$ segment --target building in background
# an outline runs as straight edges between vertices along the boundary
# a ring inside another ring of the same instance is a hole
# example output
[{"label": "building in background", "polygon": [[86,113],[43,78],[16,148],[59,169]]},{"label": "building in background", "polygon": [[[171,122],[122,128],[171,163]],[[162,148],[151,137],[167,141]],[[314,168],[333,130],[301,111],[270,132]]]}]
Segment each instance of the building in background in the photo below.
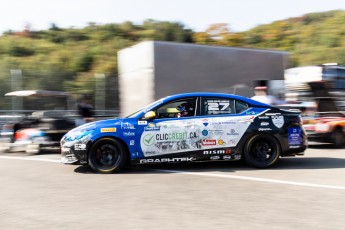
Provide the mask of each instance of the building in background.
[{"label": "building in background", "polygon": [[268,50],[213,46],[167,42],[146,41],[124,49],[118,52],[119,86],[120,110],[122,115],[127,115],[140,109],[144,106],[158,99],[172,94],[199,91],[205,91],[237,94],[249,97],[253,96],[253,92],[256,82],[264,82],[272,80],[284,80],[284,71],[287,66],[288,53],[284,52]]}]

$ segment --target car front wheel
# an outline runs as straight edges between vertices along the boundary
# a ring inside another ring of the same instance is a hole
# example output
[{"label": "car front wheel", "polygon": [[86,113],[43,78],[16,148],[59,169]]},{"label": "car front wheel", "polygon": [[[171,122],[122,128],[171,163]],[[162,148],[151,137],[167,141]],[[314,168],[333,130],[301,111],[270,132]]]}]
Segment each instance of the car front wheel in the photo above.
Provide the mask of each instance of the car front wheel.
[{"label": "car front wheel", "polygon": [[250,138],[247,142],[244,148],[244,159],[246,163],[252,166],[259,168],[266,168],[271,166],[275,164],[278,160],[281,152],[279,143],[275,138],[269,135],[265,134],[259,134]]},{"label": "car front wheel", "polygon": [[345,139],[344,134],[342,130],[342,128],[337,128],[331,135],[332,141],[335,147],[340,148],[344,146]]},{"label": "car front wheel", "polygon": [[92,146],[89,152],[88,162],[92,169],[98,172],[103,173],[112,173],[120,170],[125,164],[127,160],[127,152],[125,146],[120,141],[110,138],[103,138],[96,141]]}]

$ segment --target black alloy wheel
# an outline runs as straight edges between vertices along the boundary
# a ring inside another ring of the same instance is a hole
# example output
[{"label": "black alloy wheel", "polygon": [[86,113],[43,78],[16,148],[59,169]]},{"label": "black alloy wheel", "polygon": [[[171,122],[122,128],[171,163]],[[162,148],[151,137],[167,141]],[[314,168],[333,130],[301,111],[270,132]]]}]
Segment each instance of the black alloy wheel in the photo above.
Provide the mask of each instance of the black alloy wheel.
[{"label": "black alloy wheel", "polygon": [[259,134],[250,138],[247,142],[244,148],[244,158],[246,163],[252,166],[259,168],[265,168],[270,167],[278,161],[281,151],[280,145],[277,140],[273,137],[269,135],[265,134]]},{"label": "black alloy wheel", "polygon": [[92,146],[89,152],[88,161],[92,169],[98,172],[103,173],[112,173],[119,170],[123,167],[127,160],[128,155],[126,149],[123,144],[119,141],[111,138],[103,138],[96,141]]}]

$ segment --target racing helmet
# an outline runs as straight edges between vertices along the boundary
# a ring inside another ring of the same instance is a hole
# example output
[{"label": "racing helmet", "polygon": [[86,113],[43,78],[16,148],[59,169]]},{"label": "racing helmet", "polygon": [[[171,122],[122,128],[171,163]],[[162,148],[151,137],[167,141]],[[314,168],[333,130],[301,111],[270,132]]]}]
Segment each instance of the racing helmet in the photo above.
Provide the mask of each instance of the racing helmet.
[{"label": "racing helmet", "polygon": [[186,102],[185,102],[181,104],[177,107],[177,109],[180,113],[181,118],[183,116],[189,116],[193,115],[194,108],[193,107],[190,103]]}]

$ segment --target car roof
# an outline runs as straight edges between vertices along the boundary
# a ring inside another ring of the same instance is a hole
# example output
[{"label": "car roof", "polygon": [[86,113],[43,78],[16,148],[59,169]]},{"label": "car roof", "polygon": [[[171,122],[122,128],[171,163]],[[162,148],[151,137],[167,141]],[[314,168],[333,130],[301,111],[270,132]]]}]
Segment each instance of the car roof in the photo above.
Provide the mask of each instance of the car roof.
[{"label": "car roof", "polygon": [[273,106],[263,103],[259,102],[243,96],[231,94],[222,93],[206,92],[193,92],[189,93],[183,93],[179,94],[171,95],[165,98],[170,100],[175,99],[186,97],[220,97],[233,99],[245,101],[245,102],[254,106],[265,107],[273,107]]}]

